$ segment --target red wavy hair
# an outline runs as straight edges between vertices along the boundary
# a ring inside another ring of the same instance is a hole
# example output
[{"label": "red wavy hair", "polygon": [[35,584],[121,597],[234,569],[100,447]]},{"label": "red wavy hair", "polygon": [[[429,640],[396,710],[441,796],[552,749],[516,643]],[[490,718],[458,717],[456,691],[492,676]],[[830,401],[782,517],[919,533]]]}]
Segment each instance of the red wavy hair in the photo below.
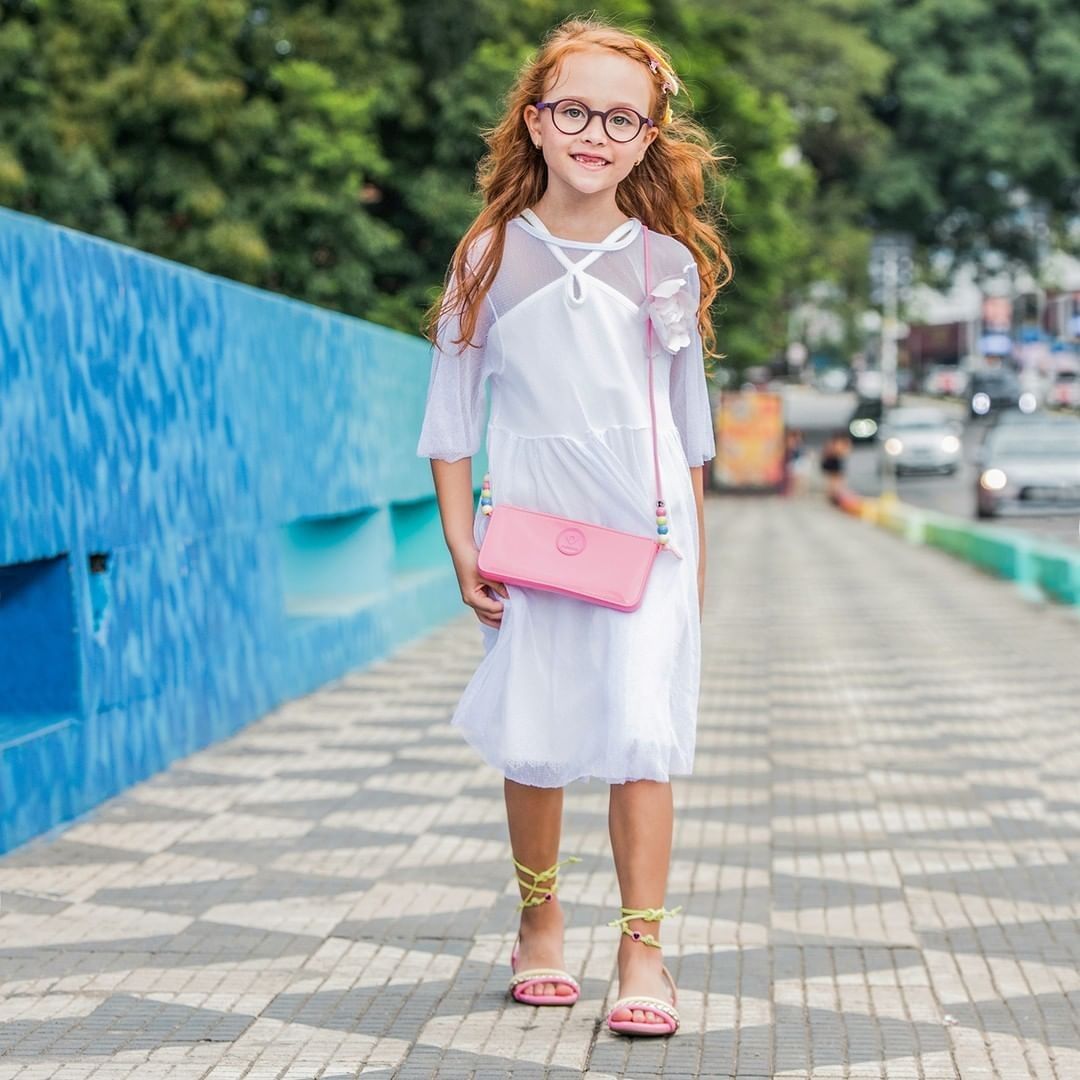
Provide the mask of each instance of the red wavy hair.
[{"label": "red wavy hair", "polygon": [[[733,275],[730,258],[706,208],[707,182],[719,178],[720,164],[730,159],[717,153],[706,130],[687,116],[672,113],[662,84],[673,70],[669,59],[659,47],[634,34],[595,18],[571,18],[552,29],[535,57],[523,66],[507,95],[505,113],[496,126],[482,133],[488,150],[478,164],[477,183],[484,200],[483,209],[455,248],[442,295],[427,312],[424,323],[425,336],[436,342],[440,318],[448,305],[459,316],[460,334],[453,344],[471,343],[481,305],[496,276],[504,253],[506,223],[538,201],[546,188],[546,164],[533,145],[523,117],[525,106],[541,99],[550,76],[558,74],[563,59],[571,53],[598,48],[609,49],[646,65],[654,82],[650,114],[659,131],[640,164],[617,186],[616,201],[621,210],[654,230],[678,238],[690,249],[697,265],[701,286],[698,320],[706,355],[716,356],[710,308],[716,293]],[[490,228],[492,237],[475,264],[467,266],[465,257],[478,237]],[[654,73],[649,61],[659,62]]]}]

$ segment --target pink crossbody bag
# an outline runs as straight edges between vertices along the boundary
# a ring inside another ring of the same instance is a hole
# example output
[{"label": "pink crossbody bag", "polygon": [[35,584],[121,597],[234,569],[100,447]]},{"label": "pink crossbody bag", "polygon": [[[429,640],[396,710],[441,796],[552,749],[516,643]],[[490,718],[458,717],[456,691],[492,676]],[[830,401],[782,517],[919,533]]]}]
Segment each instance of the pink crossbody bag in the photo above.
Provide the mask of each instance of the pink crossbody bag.
[{"label": "pink crossbody bag", "polygon": [[[485,476],[480,505],[489,522],[478,555],[478,568],[484,576],[496,581],[557,593],[621,611],[635,611],[642,602],[646,583],[656,556],[668,542],[668,521],[661,487],[653,383],[653,330],[651,318],[647,318],[648,379],[655,477],[657,536],[650,537],[507,504],[492,505],[490,475]],[[649,229],[643,225],[646,299],[650,293]]]}]

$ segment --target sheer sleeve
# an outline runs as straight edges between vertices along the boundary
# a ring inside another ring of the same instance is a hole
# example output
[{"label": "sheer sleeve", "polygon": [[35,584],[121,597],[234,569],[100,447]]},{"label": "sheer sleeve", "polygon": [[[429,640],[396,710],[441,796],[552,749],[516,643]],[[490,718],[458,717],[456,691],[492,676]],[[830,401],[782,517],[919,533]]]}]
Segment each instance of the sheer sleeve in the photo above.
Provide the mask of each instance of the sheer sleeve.
[{"label": "sheer sleeve", "polygon": [[486,297],[480,310],[472,345],[456,345],[453,340],[460,334],[457,312],[445,311],[439,322],[437,340],[432,352],[432,361],[425,410],[417,448],[417,456],[453,461],[476,455],[481,446],[486,415],[485,385],[491,373],[494,343],[489,341],[494,323],[494,308]]},{"label": "sheer sleeve", "polygon": [[[670,399],[673,418],[678,429],[688,462],[691,467],[699,466],[716,456],[716,451],[712,411],[705,374],[702,339],[695,320],[690,336],[690,343],[673,356],[670,385]],[[692,296],[695,312],[700,296],[700,281],[696,265],[693,261],[685,271]]]}]

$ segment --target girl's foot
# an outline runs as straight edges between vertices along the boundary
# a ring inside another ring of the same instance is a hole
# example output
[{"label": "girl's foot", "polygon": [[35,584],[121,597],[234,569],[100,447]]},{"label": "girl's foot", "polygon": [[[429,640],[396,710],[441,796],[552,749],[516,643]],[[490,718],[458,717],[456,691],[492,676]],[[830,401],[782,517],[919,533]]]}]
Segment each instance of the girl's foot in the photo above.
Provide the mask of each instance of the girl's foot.
[{"label": "girl's foot", "polygon": [[[560,969],[564,968],[563,949],[564,917],[556,896],[549,902],[525,908],[521,913],[521,919],[517,962],[516,967],[518,971],[527,971],[531,969]],[[568,996],[576,993],[574,988],[564,983],[539,982],[530,986],[528,993],[539,996],[553,995]]]},{"label": "girl's foot", "polygon": [[[663,974],[663,957],[660,949],[640,947],[638,943],[624,936],[620,941],[618,956],[619,984],[618,998],[641,996],[653,997],[673,1004],[671,988]],[[631,1008],[622,1005],[612,1012],[611,1019],[617,1022],[630,1021],[637,1023],[663,1023],[667,1018],[658,1012],[647,1008]]]}]

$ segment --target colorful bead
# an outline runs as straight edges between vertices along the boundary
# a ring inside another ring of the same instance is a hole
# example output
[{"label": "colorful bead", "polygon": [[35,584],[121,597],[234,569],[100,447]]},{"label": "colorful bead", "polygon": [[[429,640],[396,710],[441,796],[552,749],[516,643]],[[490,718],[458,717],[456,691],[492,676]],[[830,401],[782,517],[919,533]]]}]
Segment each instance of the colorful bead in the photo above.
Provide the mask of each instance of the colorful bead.
[{"label": "colorful bead", "polygon": [[668,518],[664,515],[657,515],[657,525],[666,525],[668,522]]},{"label": "colorful bead", "polygon": [[657,542],[663,545],[667,544],[669,540],[669,537],[665,535],[661,535],[657,537]]},{"label": "colorful bead", "polygon": [[669,531],[669,527],[662,524],[658,526],[658,532],[662,535],[666,535]]},{"label": "colorful bead", "polygon": [[490,474],[485,474],[483,478],[480,502],[481,513],[485,516],[490,516],[493,512],[491,493]]}]

